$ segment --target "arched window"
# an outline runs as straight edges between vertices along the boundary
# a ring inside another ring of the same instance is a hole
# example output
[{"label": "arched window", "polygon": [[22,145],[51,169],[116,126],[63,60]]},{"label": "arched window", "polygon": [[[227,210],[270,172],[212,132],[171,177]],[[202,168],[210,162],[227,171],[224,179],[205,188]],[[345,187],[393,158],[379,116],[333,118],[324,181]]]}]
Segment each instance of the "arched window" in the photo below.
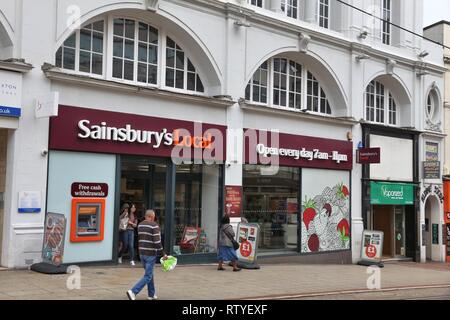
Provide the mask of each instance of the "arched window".
[{"label": "arched window", "polygon": [[[57,67],[117,81],[123,81],[131,84],[151,86],[158,86],[164,88],[203,93],[205,89],[198,73],[191,60],[187,56],[181,46],[159,29],[145,22],[126,18],[109,17],[102,20],[87,24],[72,34],[62,45],[58,50],[55,58]],[[107,52],[106,48],[112,48],[111,52]],[[108,47],[108,42],[112,43]]]},{"label": "arched window", "polygon": [[263,104],[297,110],[307,110],[316,113],[331,115],[332,113],[330,105],[323,88],[313,74],[300,64],[294,61],[284,58],[271,58],[265,62],[259,67],[250,80],[246,88],[245,95],[246,100],[254,103]]},{"label": "arched window", "polygon": [[56,66],[65,69],[89,73],[97,75],[102,75],[104,70],[104,36],[105,24],[104,19],[84,26],[69,36],[63,44],[58,50],[56,54]]},{"label": "arched window", "polygon": [[167,37],[166,42],[166,86],[168,87],[180,89],[186,89],[192,91],[196,91],[203,92],[204,90],[203,85],[197,72],[191,61],[186,56],[183,50],[169,37]]},{"label": "arched window", "polygon": [[397,125],[399,120],[397,105],[394,98],[391,93],[381,82],[377,81],[373,81],[366,87],[366,120],[372,122],[383,124],[392,125]]}]

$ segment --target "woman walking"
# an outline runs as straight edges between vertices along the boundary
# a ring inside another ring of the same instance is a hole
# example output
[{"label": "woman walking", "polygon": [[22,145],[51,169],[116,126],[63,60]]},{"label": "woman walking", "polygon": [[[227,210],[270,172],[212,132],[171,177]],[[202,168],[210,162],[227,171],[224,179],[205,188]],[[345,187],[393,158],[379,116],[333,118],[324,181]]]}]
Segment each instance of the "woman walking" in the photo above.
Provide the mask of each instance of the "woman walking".
[{"label": "woman walking", "polygon": [[135,204],[131,204],[130,206],[130,210],[127,228],[125,232],[123,253],[125,253],[128,247],[128,250],[130,258],[130,265],[135,266],[134,256],[135,254],[135,245],[134,247],[135,242],[134,237],[135,239],[135,230],[137,226],[138,223]]},{"label": "woman walking", "polygon": [[238,258],[234,249],[232,239],[236,238],[234,231],[230,223],[230,219],[227,215],[222,218],[219,237],[219,241],[218,264],[218,270],[222,271],[225,270],[223,266],[223,261],[232,261],[233,271],[240,271],[241,269],[237,267]]}]

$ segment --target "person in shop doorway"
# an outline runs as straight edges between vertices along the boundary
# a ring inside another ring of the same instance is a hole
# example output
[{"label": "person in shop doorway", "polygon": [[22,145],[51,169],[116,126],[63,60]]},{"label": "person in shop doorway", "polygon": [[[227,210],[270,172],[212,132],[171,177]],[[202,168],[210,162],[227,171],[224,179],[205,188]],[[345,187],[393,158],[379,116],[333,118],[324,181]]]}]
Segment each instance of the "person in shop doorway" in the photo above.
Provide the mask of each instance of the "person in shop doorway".
[{"label": "person in shop doorway", "polygon": [[124,246],[125,242],[126,232],[128,227],[129,215],[129,206],[126,202],[122,207],[120,212],[119,221],[119,234],[118,263],[122,265],[122,256],[125,245]]},{"label": "person in shop doorway", "polygon": [[230,261],[233,267],[233,271],[240,271],[241,269],[237,267],[238,258],[235,251],[233,247],[233,243],[231,239],[235,239],[235,234],[233,228],[230,223],[230,219],[227,215],[222,218],[220,230],[219,235],[219,241],[218,264],[218,270],[221,271],[226,270],[223,266],[224,261]]},{"label": "person in shop doorway", "polygon": [[162,245],[160,227],[155,221],[155,212],[152,210],[147,210],[145,214],[145,220],[138,225],[138,242],[140,257],[142,263],[145,270],[145,273],[141,280],[139,280],[133,288],[127,291],[127,295],[130,300],[135,300],[137,293],[138,295],[147,284],[148,292],[148,299],[153,300],[157,299],[154,281],[154,266],[156,261],[159,256],[163,255],[163,260],[167,260],[167,256],[164,252]]},{"label": "person in shop doorway", "polygon": [[135,204],[131,204],[130,209],[127,228],[124,235],[124,240],[122,252],[121,257],[128,250],[130,258],[130,265],[135,266],[134,256],[135,254],[134,238],[135,234],[135,229],[137,228],[138,222],[136,212],[136,208]]}]

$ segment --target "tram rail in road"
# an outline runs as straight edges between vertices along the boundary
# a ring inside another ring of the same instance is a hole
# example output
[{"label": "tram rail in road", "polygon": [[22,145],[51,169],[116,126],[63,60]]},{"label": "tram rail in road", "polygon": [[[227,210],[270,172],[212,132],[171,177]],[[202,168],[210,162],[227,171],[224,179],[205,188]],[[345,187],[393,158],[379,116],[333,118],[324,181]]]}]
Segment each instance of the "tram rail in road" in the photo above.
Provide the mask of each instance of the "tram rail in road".
[{"label": "tram rail in road", "polygon": [[[416,293],[416,291],[439,289],[444,290],[443,295],[434,295],[429,293],[424,296],[424,298],[416,296],[412,298],[406,297],[402,298],[398,297],[397,299],[408,300],[450,300],[450,284],[441,284],[439,285],[420,285],[412,286],[390,287],[377,290],[364,289],[360,289],[336,291],[323,292],[291,294],[275,295],[255,297],[250,297],[240,298],[240,300],[287,300],[323,298],[327,299],[331,299],[334,297],[338,297],[342,298],[347,296],[356,295],[361,294],[372,295],[393,293],[402,294],[411,294]],[[371,300],[371,297],[367,298]]]}]

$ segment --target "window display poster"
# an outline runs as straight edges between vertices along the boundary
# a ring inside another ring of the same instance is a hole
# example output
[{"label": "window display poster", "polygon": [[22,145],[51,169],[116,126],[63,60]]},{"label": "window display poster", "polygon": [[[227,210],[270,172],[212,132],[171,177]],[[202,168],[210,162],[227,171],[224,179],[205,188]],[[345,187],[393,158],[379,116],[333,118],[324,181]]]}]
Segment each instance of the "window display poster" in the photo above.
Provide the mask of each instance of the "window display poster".
[{"label": "window display poster", "polygon": [[18,212],[21,213],[40,213],[41,211],[41,192],[39,191],[21,191],[19,192],[18,203]]},{"label": "window display poster", "polygon": [[378,231],[364,230],[363,235],[363,243],[361,253],[361,259],[368,261],[381,261],[381,259],[383,248],[384,233],[382,231]]},{"label": "window display poster", "polygon": [[64,244],[66,225],[66,219],[63,214],[53,213],[48,212],[45,219],[43,248],[42,253],[43,261],[49,263],[59,266],[63,262]]},{"label": "window display poster", "polygon": [[255,263],[257,258],[257,246],[259,234],[259,228],[258,224],[253,224],[239,223],[237,230],[237,241],[239,242],[240,246],[239,250],[237,250],[237,254],[239,261],[249,263]]},{"label": "window display poster", "polygon": [[242,188],[241,186],[225,186],[225,213],[230,217],[239,217],[241,216],[242,208],[242,201],[243,197]]},{"label": "window display poster", "polygon": [[426,161],[439,161],[439,145],[438,143],[426,142]]},{"label": "window display poster", "polygon": [[186,226],[184,230],[183,236],[181,241],[180,243],[180,247],[185,249],[190,248],[196,248],[199,238],[201,232],[200,228]]},{"label": "window display poster", "polygon": [[445,235],[446,233],[447,255],[447,262],[450,262],[450,223],[447,223],[446,226],[446,231]]},{"label": "window display poster", "polygon": [[302,186],[301,231],[301,253],[322,252],[326,252],[350,249],[351,236],[350,233],[350,200],[349,173],[346,171],[337,171],[318,169],[302,169]]}]

